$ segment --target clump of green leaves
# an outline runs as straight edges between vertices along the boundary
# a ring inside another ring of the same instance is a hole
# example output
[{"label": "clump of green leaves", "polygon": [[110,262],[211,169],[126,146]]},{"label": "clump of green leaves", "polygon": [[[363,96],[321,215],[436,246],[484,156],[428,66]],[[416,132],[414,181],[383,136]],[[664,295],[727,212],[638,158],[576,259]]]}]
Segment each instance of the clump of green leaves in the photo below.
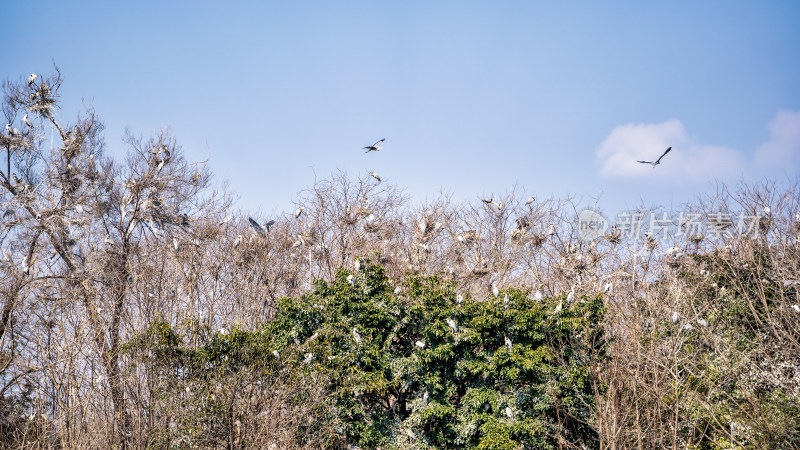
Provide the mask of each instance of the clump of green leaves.
[{"label": "clump of green leaves", "polygon": [[[498,298],[465,298],[459,303],[456,284],[438,277],[408,277],[397,294],[381,268],[364,261],[358,274],[341,269],[331,282],[317,282],[315,291],[298,299],[282,298],[276,318],[256,332],[234,331],[225,337],[216,336],[190,352],[168,333],[161,332],[157,341],[158,354],[164,356],[164,368],[180,366],[184,384],[199,381],[201,391],[220,378],[264,377],[258,382],[265,384],[278,373],[290,373],[286,380],[299,393],[303,383],[317,385],[319,405],[294,438],[296,444],[355,445],[366,448],[521,448],[556,448],[561,440],[595,448],[599,439],[593,427],[596,372],[605,348],[602,327],[604,309],[600,298],[577,298],[569,305],[564,296],[538,301],[528,298],[524,290],[502,290]],[[198,416],[219,416],[221,410],[196,409]]]}]

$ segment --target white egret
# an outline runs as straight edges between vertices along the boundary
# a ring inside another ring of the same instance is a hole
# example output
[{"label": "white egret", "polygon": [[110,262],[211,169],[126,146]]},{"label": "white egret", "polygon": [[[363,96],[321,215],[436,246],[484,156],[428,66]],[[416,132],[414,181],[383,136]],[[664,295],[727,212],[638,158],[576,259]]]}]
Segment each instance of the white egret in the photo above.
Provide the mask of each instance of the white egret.
[{"label": "white egret", "polygon": [[707,327],[708,326],[708,322],[704,319],[699,317],[697,321],[699,325],[703,327]]},{"label": "white egret", "polygon": [[613,288],[613,284],[610,282],[609,282],[605,284],[603,289],[603,293],[607,293]]},{"label": "white egret", "polygon": [[384,137],[373,144],[369,146],[366,146],[362,148],[368,150],[364,153],[368,153],[372,151],[379,151],[381,148],[382,143],[386,140],[385,139]]},{"label": "white egret", "polygon": [[558,314],[562,311],[563,307],[563,302],[560,301],[558,305],[556,307],[554,313],[555,314],[557,315]]},{"label": "white egret", "polygon": [[514,418],[514,414],[512,408],[509,406],[508,405],[505,409],[505,414],[508,419],[512,419]]},{"label": "white egret", "polygon": [[33,128],[33,125],[29,118],[27,113],[26,113],[23,118],[23,122],[30,128]]},{"label": "white egret", "polygon": [[795,304],[791,307],[793,308],[795,312],[800,313],[800,305],[796,304]]},{"label": "white egret", "polygon": [[280,356],[279,352],[277,350],[273,350],[272,353],[276,358],[279,358]]},{"label": "white egret", "polygon": [[492,289],[492,293],[496,299],[499,295],[499,290],[495,282],[492,282],[492,286],[491,284]]},{"label": "white egret", "polygon": [[357,272],[360,271],[361,266],[360,261],[358,258],[356,258],[354,264],[355,269]]},{"label": "white egret", "polygon": [[243,237],[240,233],[235,239],[233,243],[233,247],[236,248],[240,245],[243,239]]},{"label": "white egret", "polygon": [[671,151],[671,147],[669,147],[657,160],[653,161],[645,161],[641,160],[637,161],[637,162],[645,164],[649,164],[654,168],[658,165],[659,165],[661,160],[665,155]]},{"label": "white egret", "polygon": [[543,295],[541,291],[539,290],[537,290],[534,296],[534,298],[536,301],[540,301],[543,299]]},{"label": "white egret", "polygon": [[424,349],[425,347],[425,343],[419,340],[418,339],[415,343],[415,346],[421,349]]},{"label": "white egret", "polygon": [[370,170],[369,175],[376,179],[379,183],[382,181],[380,177],[376,172]]},{"label": "white egret", "polygon": [[35,81],[38,77],[37,74],[33,73],[28,77],[27,82],[29,87],[32,87]]},{"label": "white egret", "polygon": [[568,294],[566,299],[568,304],[570,304],[573,302],[574,298],[574,286]]},{"label": "white egret", "polygon": [[298,218],[301,216],[304,210],[304,207],[301,206],[297,208],[295,213],[295,217]]},{"label": "white egret", "polygon": [[173,247],[175,251],[178,251],[180,247],[180,244],[177,238],[173,238],[172,243],[173,243]]},{"label": "white egret", "polygon": [[679,313],[676,311],[672,313],[672,318],[671,318],[673,323],[677,323],[679,317]]},{"label": "white egret", "polygon": [[354,286],[355,284],[354,280],[354,276],[351,274],[349,275],[348,275],[346,279],[351,286]]},{"label": "white egret", "polygon": [[423,404],[426,405],[429,403],[429,392],[427,391],[425,391],[423,395]]},{"label": "white egret", "polygon": [[357,344],[361,344],[362,340],[360,335],[357,330],[355,326],[352,331],[353,337]]},{"label": "white egret", "polygon": [[449,327],[455,332],[457,331],[457,326],[456,322],[452,319],[451,318],[447,318],[446,321]]},{"label": "white egret", "polygon": [[512,349],[513,345],[511,340],[506,335],[504,338],[505,345],[508,349],[510,352]]},{"label": "white egret", "polygon": [[503,304],[504,302],[504,307],[507,308],[509,304],[510,301],[508,296],[509,295],[505,294]]},{"label": "white egret", "polygon": [[226,224],[230,222],[233,218],[233,214],[229,214],[229,215],[219,222],[219,226],[225,225]]},{"label": "white egret", "polygon": [[457,293],[456,300],[457,306],[459,306],[460,307],[463,301],[463,295],[459,293],[458,295]]},{"label": "white egret", "polygon": [[526,205],[529,206],[534,202],[535,202],[535,198],[533,197],[529,197],[526,202]]}]

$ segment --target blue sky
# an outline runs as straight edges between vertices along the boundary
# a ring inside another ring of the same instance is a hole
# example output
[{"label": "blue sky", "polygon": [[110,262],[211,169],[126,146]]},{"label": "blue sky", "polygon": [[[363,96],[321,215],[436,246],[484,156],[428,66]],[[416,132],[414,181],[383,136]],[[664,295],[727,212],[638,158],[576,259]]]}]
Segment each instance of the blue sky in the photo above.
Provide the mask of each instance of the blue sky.
[{"label": "blue sky", "polygon": [[[233,2],[14,2],[4,5],[0,38],[4,43],[0,79],[17,79],[33,72],[48,72],[54,60],[65,76],[62,116],[73,117],[83,102],[93,106],[105,122],[109,150],[121,152],[124,127],[148,137],[169,126],[191,160],[209,157],[211,169],[240,196],[239,206],[248,211],[289,211],[298,191],[338,169],[353,174],[375,171],[420,201],[442,190],[462,199],[504,192],[516,185],[540,197],[576,194],[587,199],[601,195],[601,205],[609,212],[644,203],[672,208],[723,181],[795,178],[800,172],[800,1],[562,2]],[[674,150],[656,170],[634,162],[657,157],[668,145]],[[366,155],[359,149],[385,136],[384,150]]]}]

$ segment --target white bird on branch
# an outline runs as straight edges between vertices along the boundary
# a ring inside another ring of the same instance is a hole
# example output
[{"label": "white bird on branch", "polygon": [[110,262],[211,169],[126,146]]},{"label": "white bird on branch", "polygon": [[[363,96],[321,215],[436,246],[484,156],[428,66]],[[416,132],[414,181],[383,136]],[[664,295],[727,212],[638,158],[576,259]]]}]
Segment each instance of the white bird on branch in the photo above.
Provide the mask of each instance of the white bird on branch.
[{"label": "white bird on branch", "polygon": [[376,172],[372,171],[370,171],[369,174],[371,176],[375,179],[380,183],[382,181],[380,177]]},{"label": "white bird on branch", "polygon": [[353,337],[357,344],[361,344],[362,340],[360,335],[355,327],[354,327],[352,331]]},{"label": "white bird on branch", "polygon": [[26,113],[23,118],[23,122],[30,128],[33,128],[33,125],[29,118],[28,114]]},{"label": "white bird on branch", "polygon": [[362,148],[368,150],[364,153],[368,153],[372,151],[378,151],[381,149],[381,145],[385,140],[385,138],[384,138],[377,141],[373,144],[369,146],[366,146]]},{"label": "white bird on branch", "polygon": [[34,82],[38,78],[37,74],[33,73],[28,77],[27,82],[29,87],[32,87]]},{"label": "white bird on branch", "polygon": [[296,209],[295,216],[297,218],[299,218],[302,214],[304,210],[304,207],[301,206]]},{"label": "white bird on branch", "polygon": [[555,314],[557,315],[558,314],[562,311],[563,307],[563,302],[560,301],[558,305],[556,307],[554,313]]},{"label": "white bird on branch", "polygon": [[665,155],[671,151],[671,147],[669,147],[657,160],[653,161],[647,161],[641,160],[637,161],[638,163],[649,164],[654,168],[658,165],[659,165],[661,160]]},{"label": "white bird on branch", "polygon": [[446,321],[449,327],[455,332],[457,331],[457,325],[453,319],[449,318],[447,318]]}]

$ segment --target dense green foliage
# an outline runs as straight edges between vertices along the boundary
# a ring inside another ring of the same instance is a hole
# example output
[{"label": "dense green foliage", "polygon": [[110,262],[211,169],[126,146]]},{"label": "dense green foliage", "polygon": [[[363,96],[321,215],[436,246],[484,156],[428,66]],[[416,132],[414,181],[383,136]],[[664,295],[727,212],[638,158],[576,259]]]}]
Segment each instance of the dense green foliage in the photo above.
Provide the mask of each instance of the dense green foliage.
[{"label": "dense green foliage", "polygon": [[[603,358],[605,346],[602,331],[603,306],[600,298],[577,298],[569,305],[564,297],[536,301],[517,290],[501,291],[498,298],[476,299],[466,297],[459,303],[455,285],[438,277],[410,277],[397,295],[380,267],[365,263],[357,275],[342,269],[331,283],[317,282],[315,291],[299,299],[283,298],[276,318],[259,330],[208,334],[193,346],[183,342],[164,322],[157,322],[128,347],[160,365],[161,382],[157,390],[167,398],[182,398],[181,407],[192,411],[179,432],[166,433],[174,444],[177,436],[217,436],[223,438],[235,432],[231,424],[248,418],[226,416],[237,393],[247,391],[243,384],[271,385],[280,376],[289,384],[318,383],[324,387],[311,402],[317,402],[307,434],[327,446],[351,444],[363,447],[406,448],[555,448],[560,440],[597,448],[598,436],[592,427],[598,358]],[[229,394],[211,396],[221,382]],[[168,443],[162,439],[152,442],[159,446]]]}]

